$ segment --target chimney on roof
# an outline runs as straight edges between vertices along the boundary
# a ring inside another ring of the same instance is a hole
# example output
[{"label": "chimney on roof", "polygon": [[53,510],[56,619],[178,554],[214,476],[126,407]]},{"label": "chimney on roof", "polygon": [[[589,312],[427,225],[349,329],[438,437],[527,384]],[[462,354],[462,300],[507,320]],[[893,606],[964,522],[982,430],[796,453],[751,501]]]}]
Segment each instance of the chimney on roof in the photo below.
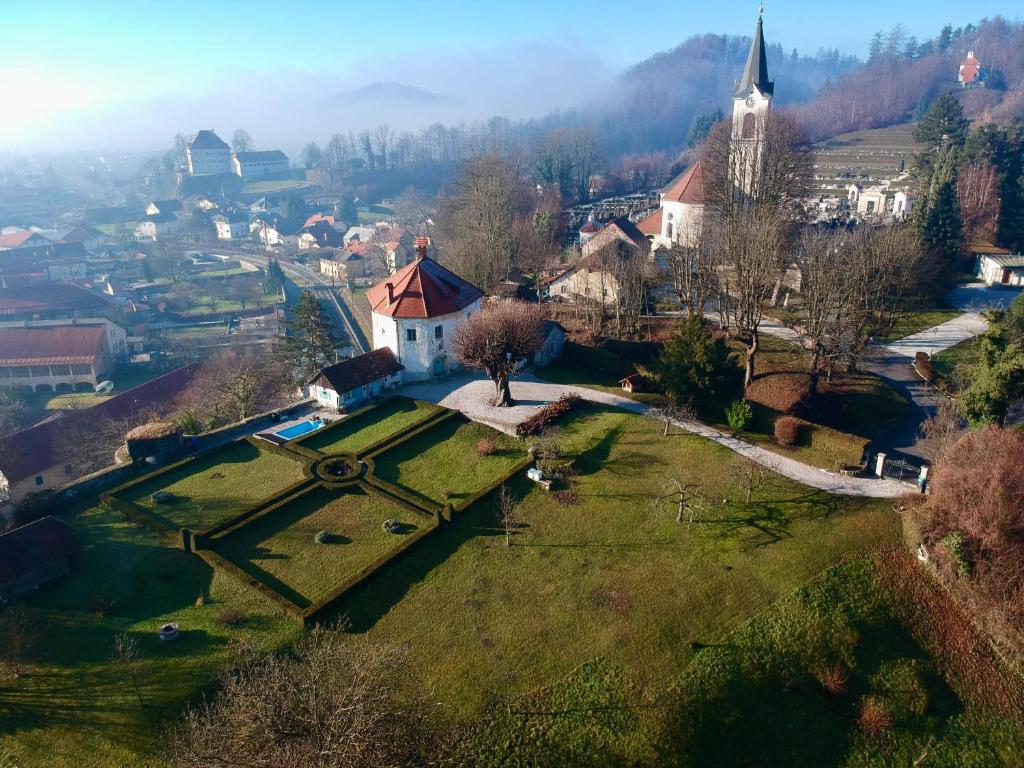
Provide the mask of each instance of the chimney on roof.
[{"label": "chimney on roof", "polygon": [[416,237],[414,243],[417,254],[417,258],[421,259],[425,258],[427,248],[430,243],[430,239],[427,237]]},{"label": "chimney on roof", "polygon": [[391,306],[394,300],[393,285],[388,281],[385,285],[387,292],[387,306]]}]

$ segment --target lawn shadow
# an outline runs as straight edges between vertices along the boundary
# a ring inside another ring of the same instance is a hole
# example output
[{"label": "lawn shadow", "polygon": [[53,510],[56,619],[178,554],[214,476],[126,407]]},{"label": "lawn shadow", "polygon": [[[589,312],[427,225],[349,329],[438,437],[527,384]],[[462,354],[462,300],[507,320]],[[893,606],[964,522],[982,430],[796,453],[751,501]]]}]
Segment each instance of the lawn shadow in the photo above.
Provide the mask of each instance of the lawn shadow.
[{"label": "lawn shadow", "polygon": [[608,430],[595,445],[583,451],[577,455],[574,465],[578,474],[585,475],[596,473],[606,466],[608,458],[614,445],[624,432],[624,427],[620,424]]}]

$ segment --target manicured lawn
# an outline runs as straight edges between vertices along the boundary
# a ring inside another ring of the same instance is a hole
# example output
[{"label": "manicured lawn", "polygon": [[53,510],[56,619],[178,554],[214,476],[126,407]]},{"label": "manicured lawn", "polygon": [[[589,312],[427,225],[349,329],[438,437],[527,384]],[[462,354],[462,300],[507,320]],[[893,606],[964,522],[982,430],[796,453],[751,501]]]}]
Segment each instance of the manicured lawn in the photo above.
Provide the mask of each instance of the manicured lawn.
[{"label": "manicured lawn", "polygon": [[[239,441],[125,491],[119,497],[126,501],[134,502],[152,510],[178,527],[187,527],[195,531],[207,529],[300,481],[307,476],[301,461],[273,452],[261,450],[246,441]],[[167,490],[175,497],[169,502],[156,504],[150,496],[158,490]]]},{"label": "manicured lawn", "polygon": [[[515,439],[486,427],[455,417],[414,436],[374,458],[376,468],[375,473],[379,478],[420,496],[437,504],[443,504],[447,497],[455,503],[491,485],[504,473],[526,456],[525,446]],[[480,456],[476,450],[478,441],[485,438],[493,440],[497,447],[491,456]]]},{"label": "manicured lawn", "polygon": [[397,396],[341,419],[339,423],[310,434],[308,438],[300,438],[297,443],[326,454],[337,453],[357,453],[396,432],[441,410],[438,406]]},{"label": "manicured lawn", "polygon": [[[233,533],[216,546],[218,552],[302,607],[325,598],[346,580],[384,555],[408,536],[431,522],[429,517],[417,513],[379,493],[369,493],[357,488],[340,492],[318,487],[278,510]],[[404,526],[399,533],[385,532],[380,525],[390,517],[399,520]],[[331,536],[329,543],[317,544],[313,539],[319,531],[325,531]]]},{"label": "manicured lawn", "polygon": [[[520,695],[557,681],[585,662],[603,657],[620,666],[631,685],[660,685],[686,667],[692,655],[691,642],[716,643],[731,629],[843,556],[897,540],[901,530],[891,502],[831,496],[779,478],[756,492],[750,505],[734,473],[746,461],[727,449],[692,435],[661,436],[660,427],[649,419],[619,411],[594,409],[580,412],[562,429],[562,452],[575,457],[577,505],[563,505],[551,494],[522,478],[510,486],[522,500],[511,546],[506,548],[491,498],[474,505],[431,541],[381,571],[345,601],[344,609],[354,631],[382,641],[412,643],[426,684],[465,718],[472,716],[489,696]],[[697,483],[707,499],[692,526],[676,524],[674,506],[655,507],[654,500],[670,477]],[[429,468],[457,466],[432,460],[423,463]],[[457,471],[436,473],[457,483]]]},{"label": "manicured lawn", "polygon": [[898,340],[946,322],[960,316],[961,312],[954,309],[933,309],[929,310],[917,310],[904,313],[899,316],[892,329],[883,336],[875,339],[875,341],[885,342]]},{"label": "manicured lawn", "polygon": [[978,337],[961,342],[932,356],[931,360],[937,372],[944,377],[955,382],[960,378],[965,378],[966,368],[978,361],[980,353],[980,342]]},{"label": "manicured lawn", "polygon": [[247,195],[263,194],[275,192],[281,192],[295,190],[307,186],[306,182],[295,179],[286,179],[282,180],[275,180],[253,181],[246,183],[242,188],[241,193]]},{"label": "manicured lawn", "polygon": [[[30,670],[19,678],[0,680],[0,756],[10,747],[13,766],[59,768],[141,767],[166,764],[154,755],[166,746],[165,729],[177,720],[187,699],[196,700],[210,685],[241,643],[255,643],[270,649],[295,639],[300,631],[295,621],[280,614],[261,594],[239,588],[235,581],[210,569],[205,563],[181,550],[167,547],[157,535],[125,521],[117,512],[95,507],[81,514],[67,516],[84,548],[72,564],[72,574],[24,601],[43,626],[44,634]],[[139,640],[138,679],[146,706],[141,709],[127,675],[111,661],[114,635],[125,631]],[[182,635],[174,642],[160,642],[156,631],[166,622],[178,622]],[[243,620],[240,626],[228,627],[217,619],[227,608],[238,610]]]}]

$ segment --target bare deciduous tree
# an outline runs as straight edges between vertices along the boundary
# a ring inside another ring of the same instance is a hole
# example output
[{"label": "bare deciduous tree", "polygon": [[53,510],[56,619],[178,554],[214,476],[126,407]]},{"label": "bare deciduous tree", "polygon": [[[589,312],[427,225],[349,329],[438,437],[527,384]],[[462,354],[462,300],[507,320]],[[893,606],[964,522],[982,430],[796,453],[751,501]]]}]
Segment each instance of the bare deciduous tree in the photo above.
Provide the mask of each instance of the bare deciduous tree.
[{"label": "bare deciduous tree", "polygon": [[505,537],[505,546],[509,547],[512,533],[517,524],[518,514],[518,500],[506,485],[502,484],[496,500],[496,513],[498,520],[504,531]]},{"label": "bare deciduous tree", "polygon": [[426,726],[428,707],[407,673],[414,666],[406,648],[355,640],[338,630],[316,627],[300,640],[292,655],[246,656],[222,675],[220,692],[214,699],[189,710],[174,738],[171,763],[178,768],[223,768],[230,765],[252,768],[392,768],[424,764],[431,745]]},{"label": "bare deciduous tree", "polygon": [[685,515],[688,519],[688,526],[693,523],[694,516],[702,507],[704,499],[701,484],[692,482],[683,483],[679,478],[673,476],[666,479],[662,485],[662,492],[655,500],[655,507],[660,508],[667,506],[674,507],[676,511],[676,523],[682,524]]},{"label": "bare deciduous tree", "polygon": [[747,505],[751,503],[755,492],[766,485],[772,477],[771,472],[763,466],[750,460],[745,460],[730,469],[730,475],[737,480],[744,492],[744,500]]},{"label": "bare deciduous tree", "polygon": [[921,423],[919,430],[921,440],[919,444],[927,456],[934,462],[941,460],[963,435],[966,425],[957,412],[956,400],[951,399],[942,399],[935,412]]},{"label": "bare deciduous tree", "polygon": [[243,128],[239,128],[234,131],[231,142],[232,150],[237,153],[242,152],[247,152],[251,150],[253,145],[253,140],[251,135]]},{"label": "bare deciduous tree", "polygon": [[136,638],[125,632],[115,635],[113,646],[113,661],[124,673],[128,678],[137,696],[141,708],[145,706],[138,679],[139,646]]},{"label": "bare deciduous tree", "polygon": [[676,421],[696,420],[696,414],[692,405],[677,405],[670,403],[652,408],[647,412],[650,417],[663,423],[663,436],[669,436],[671,428]]},{"label": "bare deciduous tree", "polygon": [[29,660],[41,641],[43,629],[41,623],[28,609],[21,605],[14,605],[0,611],[0,663],[9,675],[16,678],[25,672]]},{"label": "bare deciduous tree", "polygon": [[536,305],[515,301],[503,301],[487,306],[458,325],[453,335],[451,348],[458,359],[469,366],[482,369],[495,384],[496,392],[495,406],[506,407],[514,404],[509,387],[509,379],[519,368],[523,360],[531,358],[540,344],[540,329],[543,318],[542,310]]}]

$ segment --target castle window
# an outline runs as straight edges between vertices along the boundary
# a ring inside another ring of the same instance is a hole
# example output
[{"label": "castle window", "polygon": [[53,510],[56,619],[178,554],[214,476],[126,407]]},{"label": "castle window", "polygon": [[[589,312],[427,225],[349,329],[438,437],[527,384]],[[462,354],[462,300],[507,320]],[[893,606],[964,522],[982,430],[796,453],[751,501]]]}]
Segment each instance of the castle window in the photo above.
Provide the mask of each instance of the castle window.
[{"label": "castle window", "polygon": [[416,328],[408,328],[406,334],[407,341],[411,342],[415,342],[417,339],[417,333]]},{"label": "castle window", "polygon": [[742,122],[741,138],[746,139],[754,138],[755,134],[756,119],[753,112],[749,112],[744,115]]}]

